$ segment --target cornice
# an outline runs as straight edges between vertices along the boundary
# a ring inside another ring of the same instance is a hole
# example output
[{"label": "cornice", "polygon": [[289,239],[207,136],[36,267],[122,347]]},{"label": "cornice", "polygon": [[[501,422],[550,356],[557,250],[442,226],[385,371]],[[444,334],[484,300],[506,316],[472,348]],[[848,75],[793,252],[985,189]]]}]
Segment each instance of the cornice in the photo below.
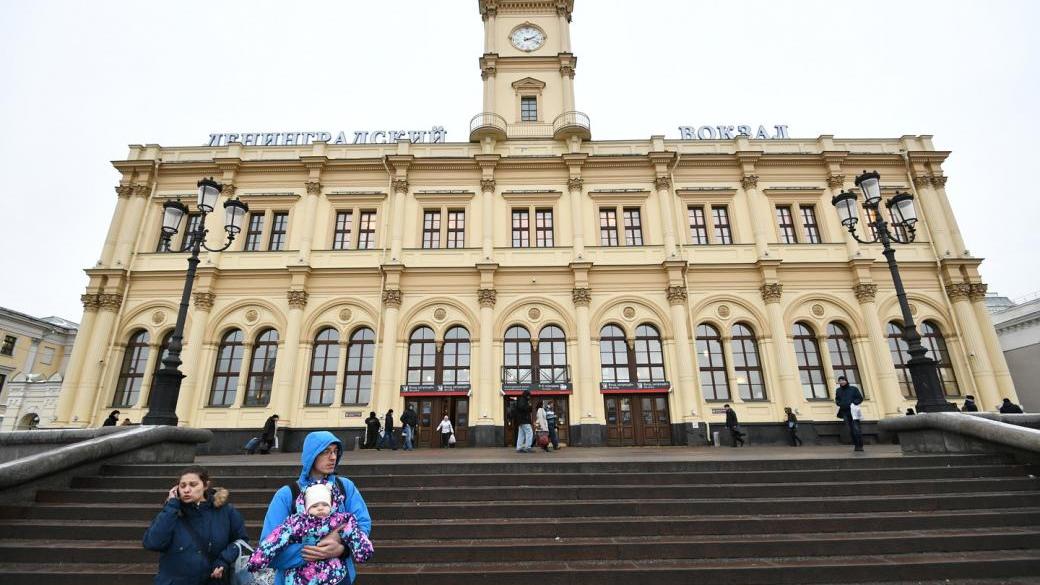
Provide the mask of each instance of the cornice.
[{"label": "cornice", "polygon": [[797,196],[818,197],[824,193],[825,187],[807,186],[791,186],[789,187],[772,187],[759,189],[768,196]]},{"label": "cornice", "polygon": [[909,151],[907,154],[909,158],[910,162],[935,163],[942,163],[948,158],[952,151]]},{"label": "cornice", "polygon": [[333,191],[325,194],[326,199],[332,202],[351,202],[355,201],[364,202],[377,202],[384,201],[387,197],[387,193],[380,191]]},{"label": "cornice", "polygon": [[423,190],[413,192],[413,198],[418,201],[429,202],[444,202],[451,203],[471,200],[475,195],[475,191],[457,190]]},{"label": "cornice", "polygon": [[733,187],[726,186],[722,187],[686,187],[676,188],[676,194],[683,199],[689,199],[711,197],[716,196],[731,197],[735,195],[738,190]]},{"label": "cornice", "polygon": [[500,195],[507,201],[513,202],[538,201],[551,201],[559,199],[562,195],[562,191],[550,190],[511,190],[503,191]]}]

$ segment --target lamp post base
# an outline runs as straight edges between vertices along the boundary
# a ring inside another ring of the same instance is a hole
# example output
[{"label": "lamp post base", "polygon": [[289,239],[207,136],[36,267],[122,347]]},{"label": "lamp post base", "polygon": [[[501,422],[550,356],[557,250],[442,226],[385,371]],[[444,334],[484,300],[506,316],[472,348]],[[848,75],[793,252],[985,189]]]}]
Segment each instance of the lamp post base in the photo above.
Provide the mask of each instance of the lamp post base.
[{"label": "lamp post base", "polygon": [[918,400],[916,406],[916,411],[921,413],[934,412],[955,412],[959,410],[956,405],[945,400],[943,389],[938,374],[936,362],[930,358],[922,356],[911,358],[908,362],[908,366]]},{"label": "lamp post base", "polygon": [[149,402],[149,411],[142,420],[143,425],[158,425],[177,426],[178,418],[175,412],[182,380],[185,376],[179,370],[165,367],[154,374],[153,387]]}]

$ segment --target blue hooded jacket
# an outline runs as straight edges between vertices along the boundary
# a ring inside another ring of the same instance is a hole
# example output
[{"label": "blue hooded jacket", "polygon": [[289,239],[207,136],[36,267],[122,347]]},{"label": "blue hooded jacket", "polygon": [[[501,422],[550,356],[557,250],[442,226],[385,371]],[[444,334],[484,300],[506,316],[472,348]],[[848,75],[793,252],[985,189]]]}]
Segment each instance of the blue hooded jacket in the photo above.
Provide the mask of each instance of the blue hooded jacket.
[{"label": "blue hooded jacket", "polygon": [[[309,433],[305,439],[301,456],[302,469],[297,482],[301,492],[315,482],[310,477],[310,472],[317,456],[330,445],[334,444],[338,446],[341,459],[343,453],[341,441],[328,430]],[[371,519],[366,505],[360,493],[352,481],[342,476],[337,476],[338,488],[345,491],[344,504],[335,511],[353,514],[361,530],[367,535],[371,535]],[[283,486],[275,494],[266,513],[261,535],[261,541],[290,515],[295,512],[292,491],[289,486]],[[271,566],[277,570],[276,585],[292,585],[286,581],[284,570],[301,566],[306,563],[301,555],[303,544],[290,544],[279,554],[272,559]],[[350,554],[346,551],[342,558],[349,571],[349,583],[353,583],[356,577],[356,571]]]}]

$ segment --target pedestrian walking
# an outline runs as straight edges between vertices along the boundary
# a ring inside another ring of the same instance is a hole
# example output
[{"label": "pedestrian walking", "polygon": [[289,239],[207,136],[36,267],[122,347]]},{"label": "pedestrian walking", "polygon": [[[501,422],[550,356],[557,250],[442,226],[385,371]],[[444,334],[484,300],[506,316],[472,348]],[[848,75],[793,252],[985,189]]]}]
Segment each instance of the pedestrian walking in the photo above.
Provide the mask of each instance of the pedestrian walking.
[{"label": "pedestrian walking", "polygon": [[975,401],[975,397],[972,395],[966,395],[965,400],[961,409],[962,412],[978,412],[979,409]]},{"label": "pedestrian walking", "polygon": [[532,452],[531,445],[532,447],[533,434],[531,421],[532,411],[530,400],[531,395],[529,390],[524,390],[520,397],[518,398],[514,407],[515,422],[517,429],[517,434],[516,451],[521,452],[528,453]]},{"label": "pedestrian walking", "polygon": [[400,420],[402,424],[403,449],[406,451],[414,449],[416,441],[415,441],[418,418],[414,410],[414,406],[410,404],[406,406],[406,411],[401,415]]},{"label": "pedestrian walking", "polygon": [[120,411],[114,409],[105,420],[102,424],[102,426],[115,426],[119,423],[119,419]]},{"label": "pedestrian walking", "polygon": [[259,450],[260,454],[269,454],[276,442],[277,424],[279,417],[277,414],[272,414],[265,422],[260,439]]},{"label": "pedestrian walking", "polygon": [[440,434],[441,440],[441,447],[445,448],[449,447],[449,443],[454,431],[452,424],[448,415],[446,413],[443,418],[435,429]]},{"label": "pedestrian walking", "polygon": [[725,426],[729,430],[732,441],[732,447],[743,446],[745,442],[743,438],[745,435],[741,430],[736,412],[731,408],[729,404],[725,404],[724,407],[726,418]]},{"label": "pedestrian walking", "polygon": [[859,452],[864,451],[860,423],[861,413],[859,405],[863,402],[863,394],[857,386],[849,384],[845,376],[838,376],[839,385],[835,392],[835,402],[838,407],[837,417],[843,419],[848,426],[855,451]]},{"label": "pedestrian walking", "polygon": [[1011,402],[1010,398],[1003,398],[1002,404],[999,409],[999,412],[1003,414],[1023,414],[1024,412],[1022,408],[1018,405]]},{"label": "pedestrian walking", "polygon": [[379,419],[374,411],[370,411],[369,417],[365,420],[366,428],[366,438],[364,447],[367,449],[372,449],[376,448],[379,440],[379,432],[381,424]]},{"label": "pedestrian walking", "polygon": [[389,445],[392,450],[397,450],[397,447],[394,435],[394,422],[393,409],[389,409],[386,414],[384,420],[383,434],[377,445],[377,450],[381,450],[385,446]]},{"label": "pedestrian walking", "polygon": [[554,409],[553,401],[550,400],[545,402],[545,409],[546,419],[548,426],[549,438],[554,450],[559,450],[558,429],[558,418]]},{"label": "pedestrian walking", "polygon": [[536,403],[535,422],[536,444],[546,452],[550,452],[549,447],[550,442],[549,435],[547,416],[544,406],[544,401],[540,400]]},{"label": "pedestrian walking", "polygon": [[798,419],[791,407],[785,407],[786,423],[790,440],[792,446],[800,446],[804,443],[798,436]]},{"label": "pedestrian walking", "polygon": [[199,466],[189,466],[182,471],[176,484],[169,490],[165,504],[144,534],[143,548],[160,553],[158,570],[153,585],[174,585],[191,584],[214,585],[227,583],[239,553],[235,540],[248,540],[241,514],[228,501],[228,491],[222,488],[212,488],[208,470]]},{"label": "pedestrian walking", "polygon": [[[265,515],[261,536],[261,540],[265,539],[280,526],[293,514],[305,514],[307,510],[306,495],[308,488],[316,484],[325,484],[330,488],[332,512],[352,516],[359,530],[367,537],[371,534],[372,521],[366,504],[360,492],[350,479],[336,475],[335,470],[342,455],[342,442],[329,431],[317,431],[306,435],[301,456],[302,467],[298,478],[275,493]],[[289,546],[272,559],[272,566],[276,568],[275,583],[292,585],[294,580],[286,578],[288,570],[304,568],[307,563],[338,558],[346,565],[348,576],[335,585],[351,585],[357,577],[352,555],[339,531],[333,531],[315,544]]]}]

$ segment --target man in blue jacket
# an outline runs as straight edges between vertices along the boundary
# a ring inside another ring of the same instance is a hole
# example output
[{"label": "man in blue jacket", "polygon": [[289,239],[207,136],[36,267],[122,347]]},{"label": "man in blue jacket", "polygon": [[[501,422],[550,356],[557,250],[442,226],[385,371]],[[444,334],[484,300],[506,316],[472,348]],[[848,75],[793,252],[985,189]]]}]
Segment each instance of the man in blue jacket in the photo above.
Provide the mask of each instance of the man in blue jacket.
[{"label": "man in blue jacket", "polygon": [[[314,483],[328,483],[332,489],[335,511],[352,514],[361,530],[367,535],[371,535],[371,519],[366,505],[360,493],[351,480],[334,474],[342,452],[341,440],[327,430],[309,433],[305,439],[301,458],[302,468],[297,483],[299,495]],[[341,541],[338,532],[333,532],[314,546],[295,544],[289,545],[273,559],[271,565],[277,572],[276,585],[293,585],[285,580],[285,569],[297,567],[311,561],[340,557],[348,568],[350,581],[343,581],[341,585],[348,585],[356,580],[356,571],[349,551]],[[291,513],[304,512],[302,495],[294,500],[292,487],[283,485],[275,494],[268,508],[262,529],[261,540],[284,521]]]}]

